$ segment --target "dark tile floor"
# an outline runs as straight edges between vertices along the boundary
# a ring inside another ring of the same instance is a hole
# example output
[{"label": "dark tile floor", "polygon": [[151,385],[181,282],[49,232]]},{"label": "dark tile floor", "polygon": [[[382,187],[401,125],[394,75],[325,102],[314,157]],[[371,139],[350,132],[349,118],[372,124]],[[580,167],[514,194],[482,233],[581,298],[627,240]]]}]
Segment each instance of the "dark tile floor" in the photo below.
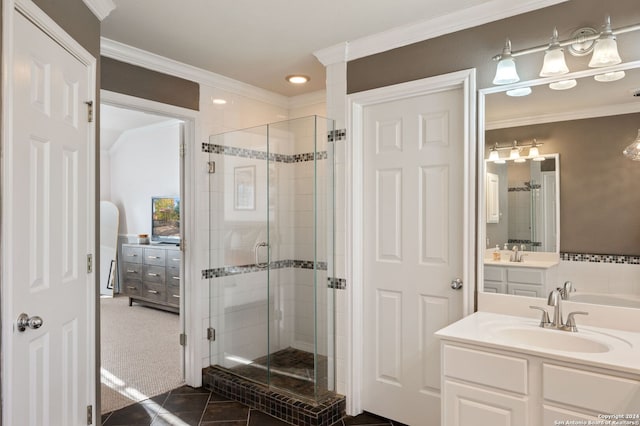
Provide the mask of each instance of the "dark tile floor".
[{"label": "dark tile floor", "polygon": [[[194,388],[183,386],[165,394],[160,395],[102,416],[102,426],[165,425],[190,426],[287,426],[288,424],[240,403],[222,397],[203,388]],[[333,426],[405,426],[400,423],[392,421],[368,413],[364,413],[356,417],[347,417],[338,422]]]}]

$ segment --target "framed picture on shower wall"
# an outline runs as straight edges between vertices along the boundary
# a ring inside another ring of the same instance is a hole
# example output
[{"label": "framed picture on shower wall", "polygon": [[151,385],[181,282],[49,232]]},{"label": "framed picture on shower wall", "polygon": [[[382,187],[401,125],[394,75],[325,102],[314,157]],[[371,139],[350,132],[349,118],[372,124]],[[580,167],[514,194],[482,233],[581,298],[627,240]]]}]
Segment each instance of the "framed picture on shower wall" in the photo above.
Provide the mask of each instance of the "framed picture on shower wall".
[{"label": "framed picture on shower wall", "polygon": [[237,210],[255,210],[255,187],[256,189],[255,174],[256,169],[255,166],[234,167],[234,208]]}]

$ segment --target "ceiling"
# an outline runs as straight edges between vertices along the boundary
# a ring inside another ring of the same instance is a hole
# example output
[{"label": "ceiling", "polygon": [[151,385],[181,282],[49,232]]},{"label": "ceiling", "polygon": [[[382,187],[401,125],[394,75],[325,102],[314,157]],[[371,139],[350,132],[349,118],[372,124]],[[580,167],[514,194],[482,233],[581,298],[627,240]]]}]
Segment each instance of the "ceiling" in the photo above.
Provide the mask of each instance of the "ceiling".
[{"label": "ceiling", "polygon": [[[116,7],[102,23],[101,32],[103,37],[271,91],[286,96],[293,96],[325,89],[325,69],[313,55],[315,51],[414,22],[429,20],[490,1],[486,0],[394,0],[328,0],[312,2],[293,0],[192,0],[186,1],[164,0],[114,0]],[[303,86],[295,86],[285,81],[285,76],[297,73],[311,76],[311,81]]]},{"label": "ceiling", "polygon": [[109,150],[122,134],[127,131],[160,123],[172,121],[176,121],[175,119],[134,110],[126,109],[105,104],[101,104],[100,109],[100,146],[101,150]]}]

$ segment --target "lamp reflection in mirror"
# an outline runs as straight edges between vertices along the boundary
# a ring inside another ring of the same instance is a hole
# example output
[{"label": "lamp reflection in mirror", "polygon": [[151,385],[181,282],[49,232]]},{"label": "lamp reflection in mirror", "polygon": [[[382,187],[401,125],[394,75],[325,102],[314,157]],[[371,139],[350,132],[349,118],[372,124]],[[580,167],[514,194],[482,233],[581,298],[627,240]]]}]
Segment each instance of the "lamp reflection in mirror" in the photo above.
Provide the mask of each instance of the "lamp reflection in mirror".
[{"label": "lamp reflection in mirror", "polygon": [[557,28],[554,28],[552,38],[548,48],[545,53],[543,65],[539,75],[542,77],[548,77],[566,74],[569,70],[566,64],[564,54],[564,50],[560,45],[558,39],[558,33]]},{"label": "lamp reflection in mirror", "polygon": [[628,146],[624,149],[623,154],[626,157],[634,161],[640,161],[640,128],[638,134],[635,140]]},{"label": "lamp reflection in mirror", "polygon": [[616,38],[612,31],[610,17],[607,15],[603,31],[595,43],[594,52],[589,63],[589,67],[604,67],[618,64],[622,62],[618,52]]},{"label": "lamp reflection in mirror", "polygon": [[565,80],[554,82],[549,84],[549,88],[553,90],[567,90],[572,88],[576,86],[578,82],[574,79],[568,79],[570,80]]},{"label": "lamp reflection in mirror", "polygon": [[613,72],[609,72],[601,74],[596,75],[595,74],[594,79],[599,82],[610,82],[619,80],[625,77],[625,72],[623,71],[615,71]]},{"label": "lamp reflection in mirror", "polygon": [[526,96],[532,93],[532,89],[529,87],[522,87],[524,88],[513,89],[506,92],[507,95],[513,97],[517,97]]},{"label": "lamp reflection in mirror", "polygon": [[517,71],[515,61],[511,54],[511,43],[509,39],[507,39],[504,46],[500,61],[498,63],[496,73],[492,84],[509,84],[517,82],[520,80]]}]

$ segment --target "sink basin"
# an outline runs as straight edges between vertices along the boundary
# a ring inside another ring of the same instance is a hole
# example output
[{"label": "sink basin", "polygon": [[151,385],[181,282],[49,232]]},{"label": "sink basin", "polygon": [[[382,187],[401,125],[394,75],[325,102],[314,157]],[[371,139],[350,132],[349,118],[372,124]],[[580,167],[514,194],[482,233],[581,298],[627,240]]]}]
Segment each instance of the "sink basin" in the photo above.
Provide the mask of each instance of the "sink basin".
[{"label": "sink basin", "polygon": [[607,345],[591,338],[582,336],[578,334],[570,332],[538,328],[510,327],[496,330],[494,335],[500,339],[511,343],[537,347],[545,349],[569,352],[594,353],[600,353],[609,352],[611,348]]}]

